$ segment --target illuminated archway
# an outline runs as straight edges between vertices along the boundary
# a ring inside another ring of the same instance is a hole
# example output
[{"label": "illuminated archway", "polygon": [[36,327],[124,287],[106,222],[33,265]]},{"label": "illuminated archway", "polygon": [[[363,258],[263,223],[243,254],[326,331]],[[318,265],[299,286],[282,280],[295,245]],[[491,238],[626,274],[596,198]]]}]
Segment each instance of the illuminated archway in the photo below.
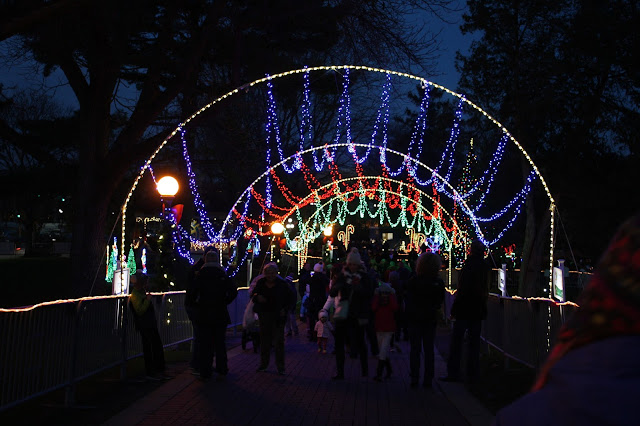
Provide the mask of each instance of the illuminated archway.
[{"label": "illuminated archway", "polygon": [[[218,98],[203,107],[188,118],[175,129],[158,147],[145,163],[130,190],[122,207],[122,259],[124,260],[126,213],[127,206],[135,189],[144,173],[150,166],[152,161],[164,146],[189,123],[196,117],[209,108],[223,100],[253,86],[264,83],[268,85],[273,81],[280,78],[297,74],[307,75],[312,72],[319,71],[344,71],[347,75],[350,70],[378,73],[410,79],[421,83],[423,87],[437,88],[459,99],[459,104],[469,105],[489,120],[502,131],[505,139],[515,145],[532,168],[531,176],[539,178],[550,203],[550,212],[551,216],[549,264],[552,268],[553,255],[554,213],[555,202],[542,175],[527,153],[512,135],[496,120],[483,110],[462,95],[420,77],[405,73],[363,66],[346,65],[342,66],[317,67],[294,70],[259,79],[231,91]],[[443,176],[438,173],[432,173],[431,179],[437,179],[439,188],[449,191],[448,195],[460,203],[476,228],[480,236],[482,231],[475,217],[472,209],[467,206],[464,199],[448,181],[450,173]],[[354,147],[358,146],[367,148],[367,155],[372,148],[380,150],[381,162],[387,163],[383,155],[391,151],[386,147],[358,144],[351,141],[347,144],[335,144],[312,148],[312,150],[325,149],[329,146],[337,148],[341,146],[348,148],[357,159]],[[410,155],[399,154],[409,158],[406,163],[407,170],[414,173],[419,163],[419,158],[414,159]],[[525,188],[518,195],[517,202],[524,202]],[[222,238],[222,232],[228,221],[229,215],[223,227],[218,234],[218,240]],[[268,164],[267,174],[275,167]],[[281,165],[289,159],[283,159],[280,151]],[[525,186],[530,184],[532,180],[528,180]],[[492,220],[491,216],[485,219]],[[295,156],[303,154],[300,152]]]}]

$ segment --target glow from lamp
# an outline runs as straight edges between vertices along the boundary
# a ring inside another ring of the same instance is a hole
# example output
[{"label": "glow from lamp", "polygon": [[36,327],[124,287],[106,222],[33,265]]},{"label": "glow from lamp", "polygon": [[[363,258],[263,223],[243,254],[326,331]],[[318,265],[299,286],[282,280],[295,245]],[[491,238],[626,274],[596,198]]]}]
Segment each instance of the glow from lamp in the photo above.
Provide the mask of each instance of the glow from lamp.
[{"label": "glow from lamp", "polygon": [[324,236],[328,237],[332,235],[333,231],[333,229],[331,225],[327,226],[326,226],[323,231]]},{"label": "glow from lamp", "polygon": [[156,187],[159,194],[164,197],[174,197],[176,193],[177,193],[179,189],[179,185],[176,179],[170,176],[163,176],[157,183]]},{"label": "glow from lamp", "polygon": [[283,233],[284,231],[284,227],[281,223],[277,222],[276,222],[271,225],[271,232],[275,235],[279,235]]}]

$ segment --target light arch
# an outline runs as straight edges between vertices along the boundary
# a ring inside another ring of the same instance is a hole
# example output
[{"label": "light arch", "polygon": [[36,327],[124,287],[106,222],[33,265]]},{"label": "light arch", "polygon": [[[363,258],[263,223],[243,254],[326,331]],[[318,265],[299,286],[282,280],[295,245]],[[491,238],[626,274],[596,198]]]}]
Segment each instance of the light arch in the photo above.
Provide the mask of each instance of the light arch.
[{"label": "light arch", "polygon": [[[253,86],[291,75],[319,71],[358,70],[383,74],[393,75],[414,80],[425,86],[429,86],[437,88],[452,96],[456,97],[480,113],[500,129],[517,148],[528,162],[535,174],[539,178],[550,203],[549,207],[551,218],[550,224],[549,269],[553,268],[554,235],[555,229],[554,219],[555,201],[543,176],[527,152],[502,124],[488,113],[461,94],[455,92],[445,87],[432,82],[422,77],[407,73],[384,69],[358,65],[334,65],[330,66],[310,67],[292,70],[258,79],[230,91],[226,93],[199,109],[176,127],[159,145],[142,166],[129,191],[122,206],[121,261],[124,265],[125,252],[126,224],[126,217],[127,207],[134,191],[145,172],[150,166],[152,161],[167,143],[183,128],[203,112],[225,99]],[[552,286],[552,278],[550,273],[549,285]],[[460,199],[461,203],[465,201]]]}]

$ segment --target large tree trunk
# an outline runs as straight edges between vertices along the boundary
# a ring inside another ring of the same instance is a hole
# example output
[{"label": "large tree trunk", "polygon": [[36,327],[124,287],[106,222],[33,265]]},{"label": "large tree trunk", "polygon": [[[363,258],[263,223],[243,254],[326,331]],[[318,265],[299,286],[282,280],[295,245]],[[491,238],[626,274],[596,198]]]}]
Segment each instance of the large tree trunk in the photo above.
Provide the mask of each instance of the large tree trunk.
[{"label": "large tree trunk", "polygon": [[109,236],[106,231],[107,223],[113,223],[113,220],[108,220],[108,211],[113,190],[112,180],[116,180],[116,176],[108,179],[101,161],[94,155],[93,146],[90,141],[83,149],[86,155],[82,158],[79,173],[77,190],[74,200],[73,236],[71,253],[72,263],[72,297],[83,297],[91,295],[109,294],[108,286],[105,282],[106,248]]},{"label": "large tree trunk", "polygon": [[538,296],[540,275],[542,270],[548,265],[548,254],[545,249],[549,246],[550,213],[547,209],[543,216],[537,221],[534,206],[531,194],[527,197],[526,206],[526,211],[527,219],[525,233],[525,240],[524,244],[519,278],[518,295],[524,297],[533,297]]}]

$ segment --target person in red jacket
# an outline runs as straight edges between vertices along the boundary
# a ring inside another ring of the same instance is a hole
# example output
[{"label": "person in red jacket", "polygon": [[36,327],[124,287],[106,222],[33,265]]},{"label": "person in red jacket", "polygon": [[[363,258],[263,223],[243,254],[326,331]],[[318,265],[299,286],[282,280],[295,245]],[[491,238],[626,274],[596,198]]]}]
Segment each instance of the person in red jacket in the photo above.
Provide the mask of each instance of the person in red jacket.
[{"label": "person in red jacket", "polygon": [[391,339],[396,329],[395,315],[398,308],[398,304],[394,289],[387,283],[381,283],[375,291],[372,303],[372,310],[374,314],[374,326],[376,333],[379,348],[377,372],[373,379],[377,381],[382,381],[382,373],[386,366],[386,378],[391,377],[392,369],[389,357]]}]

